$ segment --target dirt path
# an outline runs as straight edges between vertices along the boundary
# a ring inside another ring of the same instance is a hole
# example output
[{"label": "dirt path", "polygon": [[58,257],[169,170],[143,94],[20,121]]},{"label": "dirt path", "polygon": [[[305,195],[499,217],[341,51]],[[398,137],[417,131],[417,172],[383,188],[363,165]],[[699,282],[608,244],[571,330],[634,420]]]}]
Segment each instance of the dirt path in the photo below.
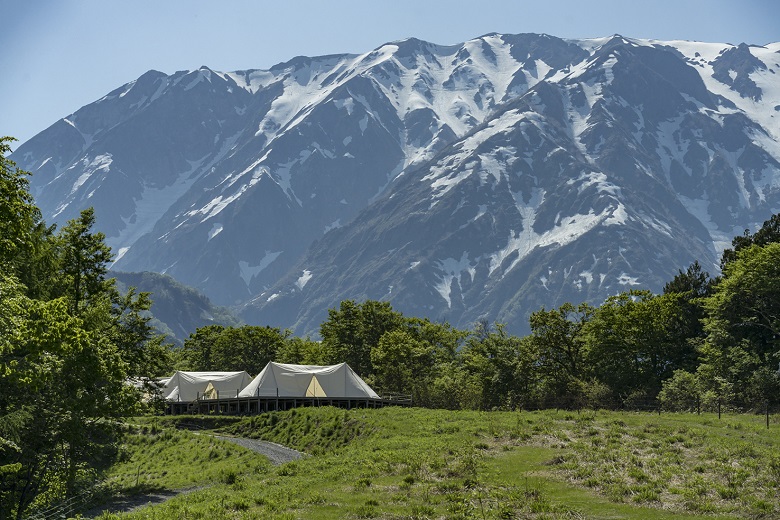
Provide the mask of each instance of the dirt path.
[{"label": "dirt path", "polygon": [[302,458],[304,454],[300,452],[281,445],[266,441],[245,438],[214,435],[215,438],[225,441],[231,442],[266,456],[272,464],[279,465]]},{"label": "dirt path", "polygon": [[[83,513],[84,518],[93,518],[99,516],[105,511],[113,513],[121,513],[130,512],[151,505],[159,504],[177,496],[204,489],[208,486],[195,487],[177,490],[168,490],[126,497],[119,497],[106,504],[91,509]],[[275,443],[253,439],[207,434],[219,440],[230,442],[238,445],[267,457],[272,464],[276,466],[302,458],[305,454]]]}]

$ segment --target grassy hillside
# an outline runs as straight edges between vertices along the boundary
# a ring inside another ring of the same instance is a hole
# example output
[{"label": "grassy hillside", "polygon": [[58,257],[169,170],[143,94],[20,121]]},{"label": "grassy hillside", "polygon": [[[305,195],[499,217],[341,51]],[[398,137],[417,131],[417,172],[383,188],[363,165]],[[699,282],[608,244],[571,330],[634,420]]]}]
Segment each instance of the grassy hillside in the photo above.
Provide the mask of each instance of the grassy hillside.
[{"label": "grassy hillside", "polygon": [[[457,412],[418,409],[344,410],[325,408],[305,409],[241,419],[208,420],[203,426],[231,434],[267,439],[306,451],[312,456],[271,469],[238,447],[231,447],[231,469],[212,470],[207,456],[215,448],[188,444],[204,436],[183,432],[153,435],[143,450],[134,450],[128,442],[125,459],[111,470],[112,479],[135,485],[141,458],[153,453],[158,442],[180,442],[187,454],[176,456],[157,469],[145,465],[144,478],[170,489],[198,484],[208,487],[125,516],[129,518],[334,518],[463,518],[669,518],[776,518],[780,513],[780,426],[775,421],[767,431],[762,416],[726,417],[666,414],[662,415],[602,412]],[[155,428],[165,431],[183,418],[155,419]],[[179,473],[201,475],[187,479],[161,474],[174,466]],[[225,459],[214,456],[215,466]]]}]

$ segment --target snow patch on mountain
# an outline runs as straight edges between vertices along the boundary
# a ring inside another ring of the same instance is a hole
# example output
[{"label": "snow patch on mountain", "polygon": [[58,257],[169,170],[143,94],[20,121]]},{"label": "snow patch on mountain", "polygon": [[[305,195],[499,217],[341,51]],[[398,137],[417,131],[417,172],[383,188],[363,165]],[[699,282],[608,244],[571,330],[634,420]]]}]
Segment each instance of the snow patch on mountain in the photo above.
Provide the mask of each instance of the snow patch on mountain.
[{"label": "snow patch on mountain", "polygon": [[102,170],[106,172],[109,170],[113,160],[111,153],[96,156],[86,167],[84,173],[81,174],[72,186],[69,195],[73,195],[92,175]]},{"label": "snow patch on mountain", "polygon": [[313,276],[312,272],[309,270],[303,270],[302,274],[298,278],[295,283],[296,287],[300,290],[304,290],[303,289]]},{"label": "snow patch on mountain", "polygon": [[596,186],[599,192],[611,195],[617,197],[620,195],[620,188],[608,180],[606,174],[600,171],[582,173],[577,179],[570,179],[566,181],[567,185],[577,184],[578,194],[582,194],[584,190],[592,186]]},{"label": "snow patch on mountain", "polygon": [[245,285],[248,287],[252,279],[266,268],[282,254],[281,250],[280,252],[265,251],[264,256],[257,265],[252,265],[246,261],[239,261],[240,276],[244,281]]},{"label": "snow patch on mountain", "polygon": [[[253,170],[249,181],[240,185],[237,190],[229,195],[220,194],[200,208],[187,212],[187,216],[195,216],[199,214],[204,215],[200,221],[201,223],[213,218],[220,213],[229,205],[239,199],[245,192],[258,183],[261,178],[269,172],[266,168],[261,167]],[[238,178],[234,178],[228,187],[232,186],[240,177],[247,173],[246,169]]]},{"label": "snow patch on mountain", "polygon": [[492,120],[485,129],[468,137],[463,141],[457,153],[449,157],[446,163],[438,163],[431,168],[431,173],[423,177],[422,181],[431,181],[432,193],[434,200],[433,204],[455,186],[474,173],[479,161],[474,158],[473,154],[481,143],[496,135],[507,131],[526,117],[527,113],[521,113],[516,109],[505,114],[500,118]]},{"label": "snow patch on mountain", "polygon": [[209,241],[215,237],[217,235],[224,229],[222,224],[218,223],[214,223],[211,230],[209,231],[208,238]]},{"label": "snow patch on mountain", "polygon": [[524,258],[532,251],[538,247],[542,248],[554,245],[561,247],[573,242],[611,217],[616,209],[610,208],[601,213],[597,214],[592,210],[585,214],[577,214],[561,218],[557,224],[547,231],[540,233],[535,232],[533,228],[536,212],[536,208],[529,206],[523,212],[523,230],[519,232],[511,231],[505,247],[490,255],[490,267],[489,271],[491,275],[511,256],[515,255],[510,265],[504,269],[502,276],[509,272]]},{"label": "snow patch on mountain", "polygon": [[642,284],[638,281],[638,277],[633,277],[625,273],[621,273],[617,280],[620,285],[627,286],[636,286]]},{"label": "snow patch on mountain", "polygon": [[[126,248],[125,252],[142,236],[152,231],[155,225],[168,210],[173,203],[190,190],[197,178],[193,173],[199,169],[206,157],[194,161],[188,161],[190,168],[180,173],[171,185],[160,188],[156,188],[145,184],[139,199],[135,200],[135,212],[128,217],[122,219],[124,226],[118,235],[106,238],[106,243],[113,248]],[[119,261],[121,257],[117,257],[114,262]]]},{"label": "snow patch on mountain", "polygon": [[734,236],[741,234],[741,230],[737,227],[723,230],[714,222],[709,208],[710,203],[706,198],[694,199],[678,194],[677,196],[688,212],[704,225],[712,239],[712,244],[713,252],[719,253],[731,246],[731,242]]},{"label": "snow patch on mountain", "polygon": [[341,227],[341,223],[340,219],[336,219],[335,221],[325,227],[324,233],[326,233],[332,230]]},{"label": "snow patch on mountain", "polygon": [[[459,260],[448,258],[437,261],[436,265],[439,272],[437,284],[433,285],[435,289],[447,303],[448,308],[452,307],[451,294],[453,279],[460,285],[461,276],[464,271],[470,276],[472,283],[476,272],[476,268],[472,266],[471,262],[469,259],[468,252],[464,252]],[[416,264],[414,264],[408,269],[412,269]]]}]

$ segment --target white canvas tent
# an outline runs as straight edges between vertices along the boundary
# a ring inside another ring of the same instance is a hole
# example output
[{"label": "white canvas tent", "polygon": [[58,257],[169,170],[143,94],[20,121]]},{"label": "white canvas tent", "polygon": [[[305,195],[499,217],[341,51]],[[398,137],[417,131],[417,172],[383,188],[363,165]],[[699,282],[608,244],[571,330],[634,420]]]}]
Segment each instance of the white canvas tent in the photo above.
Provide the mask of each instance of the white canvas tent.
[{"label": "white canvas tent", "polygon": [[379,399],[378,395],[345,363],[330,366],[300,365],[283,364],[271,362],[240,392],[239,397],[308,397],[342,399]]},{"label": "white canvas tent", "polygon": [[163,395],[167,401],[180,401],[185,402],[194,401],[199,398],[215,399],[217,395],[222,398],[235,398],[238,392],[249,384],[251,379],[248,373],[244,371],[236,372],[188,372],[178,371],[164,384]]}]

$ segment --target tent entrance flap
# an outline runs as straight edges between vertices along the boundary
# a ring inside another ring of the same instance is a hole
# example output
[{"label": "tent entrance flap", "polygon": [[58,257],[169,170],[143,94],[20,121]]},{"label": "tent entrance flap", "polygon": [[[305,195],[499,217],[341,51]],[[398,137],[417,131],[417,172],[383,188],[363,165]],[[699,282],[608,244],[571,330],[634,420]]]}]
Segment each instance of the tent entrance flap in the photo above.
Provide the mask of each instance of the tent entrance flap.
[{"label": "tent entrance flap", "polygon": [[218,392],[217,390],[212,383],[213,382],[209,382],[205,390],[204,391],[203,398],[206,399],[217,399],[218,397]]},{"label": "tent entrance flap", "polygon": [[324,397],[328,397],[317,379],[316,375],[312,375],[310,383],[306,391],[305,397],[313,397],[317,398]]}]

